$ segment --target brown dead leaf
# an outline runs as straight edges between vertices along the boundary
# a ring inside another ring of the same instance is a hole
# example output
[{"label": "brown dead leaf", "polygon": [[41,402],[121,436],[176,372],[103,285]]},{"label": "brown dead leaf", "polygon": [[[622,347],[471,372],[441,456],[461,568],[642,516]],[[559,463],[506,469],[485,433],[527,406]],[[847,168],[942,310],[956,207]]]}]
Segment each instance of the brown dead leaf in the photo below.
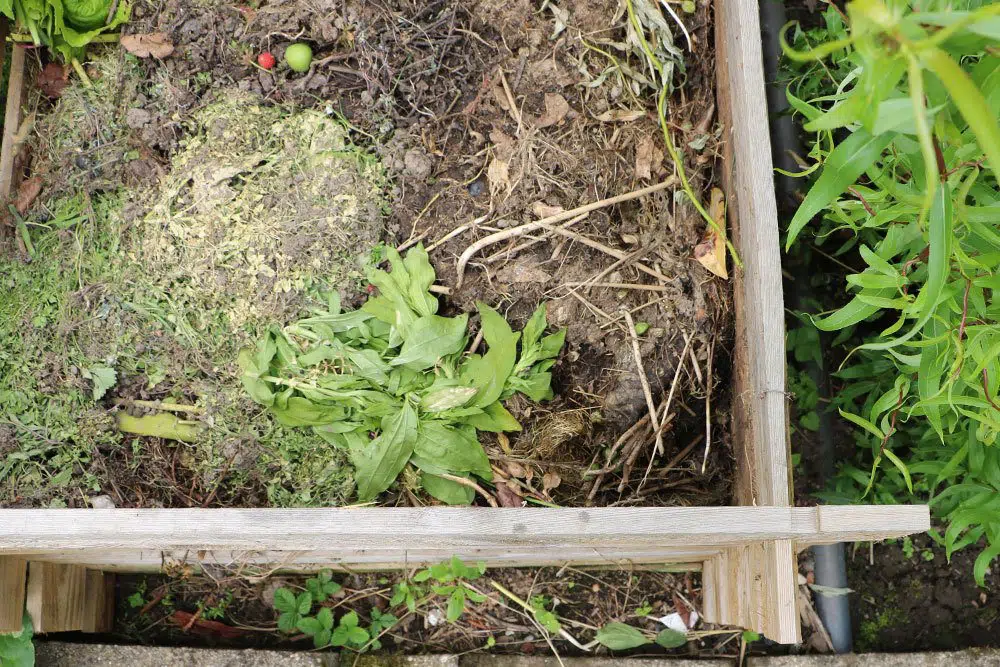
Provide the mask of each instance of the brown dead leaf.
[{"label": "brown dead leaf", "polygon": [[504,468],[512,477],[521,478],[526,478],[526,473],[525,468],[518,463],[513,461],[504,462]]},{"label": "brown dead leaf", "polygon": [[128,52],[141,58],[153,57],[160,59],[165,58],[173,53],[174,46],[168,35],[162,32],[155,32],[146,34],[123,35],[120,39],[122,47]]},{"label": "brown dead leaf", "polygon": [[645,111],[641,110],[631,110],[613,109],[605,112],[595,117],[602,122],[630,122],[639,119],[645,115]]},{"label": "brown dead leaf", "polygon": [[38,75],[37,80],[37,84],[44,95],[50,99],[56,99],[60,97],[63,91],[68,84],[68,70],[62,65],[55,62],[49,62]]},{"label": "brown dead leaf", "polygon": [[691,609],[681,597],[675,592],[672,597],[675,609],[686,627],[691,628]]},{"label": "brown dead leaf", "polygon": [[167,618],[168,622],[194,634],[207,637],[230,639],[235,639],[246,635],[248,631],[216,621],[201,619],[190,613],[178,610]]},{"label": "brown dead leaf", "polygon": [[652,178],[652,172],[654,141],[652,136],[646,135],[639,142],[636,147],[635,176],[636,179],[645,179],[647,180]]},{"label": "brown dead leaf", "polygon": [[[726,267],[726,250],[725,239],[710,226],[705,237],[694,249],[694,258],[715,275],[728,280],[728,273]],[[720,229],[725,229],[725,203],[724,196],[721,190],[714,187],[711,192],[711,200],[709,208],[709,213]]]},{"label": "brown dead leaf", "polygon": [[537,201],[532,206],[532,212],[537,218],[542,219],[556,215],[565,211],[565,209],[561,206],[555,206],[549,205],[541,201]]},{"label": "brown dead leaf", "polygon": [[505,483],[502,482],[496,485],[497,496],[499,503],[502,507],[509,507],[518,508],[522,507],[524,502],[522,497]]},{"label": "brown dead leaf", "polygon": [[543,483],[543,490],[546,492],[559,487],[561,483],[561,477],[556,473],[552,472],[548,472],[543,475],[542,485]]},{"label": "brown dead leaf", "polygon": [[547,93],[544,97],[545,111],[536,122],[537,127],[544,128],[554,125],[562,121],[567,115],[570,110],[570,106],[562,95],[555,93]]},{"label": "brown dead leaf", "polygon": [[490,164],[487,170],[487,176],[490,186],[491,192],[494,196],[503,192],[508,195],[512,188],[510,181],[508,162],[500,159],[494,159]]},{"label": "brown dead leaf", "polygon": [[35,176],[21,182],[19,186],[15,202],[15,207],[18,213],[23,216],[41,192],[43,182],[41,176]]}]

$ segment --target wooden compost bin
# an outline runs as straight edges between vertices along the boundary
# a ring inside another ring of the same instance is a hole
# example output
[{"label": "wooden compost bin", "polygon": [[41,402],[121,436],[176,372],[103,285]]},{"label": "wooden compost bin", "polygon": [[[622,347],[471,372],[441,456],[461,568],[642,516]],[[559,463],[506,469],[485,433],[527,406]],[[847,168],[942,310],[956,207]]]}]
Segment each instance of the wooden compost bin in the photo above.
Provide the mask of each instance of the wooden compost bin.
[{"label": "wooden compost bin", "polygon": [[[720,119],[725,127],[724,186],[727,194],[731,235],[746,267],[734,275],[736,323],[733,423],[737,476],[734,506],[558,509],[421,508],[308,509],[0,510],[0,631],[18,630],[26,603],[37,632],[108,630],[111,616],[111,572],[150,572],[176,562],[252,567],[254,572],[271,569],[315,570],[320,568],[381,569],[409,567],[454,556],[498,566],[530,566],[581,563],[626,567],[638,563],[681,563],[702,572],[705,620],[752,629],[782,644],[798,641],[796,552],[813,544],[880,539],[928,530],[929,516],[926,506],[793,507],[787,431],[782,280],[757,3],[753,0],[715,0],[717,78]],[[6,129],[13,134],[17,121],[17,107]]]}]

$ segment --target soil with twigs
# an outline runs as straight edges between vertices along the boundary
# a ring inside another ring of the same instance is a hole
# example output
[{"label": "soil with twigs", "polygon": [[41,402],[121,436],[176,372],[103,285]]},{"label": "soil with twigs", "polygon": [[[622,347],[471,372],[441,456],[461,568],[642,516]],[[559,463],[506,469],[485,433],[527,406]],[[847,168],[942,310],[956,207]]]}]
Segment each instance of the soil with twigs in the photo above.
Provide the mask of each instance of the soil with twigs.
[{"label": "soil with twigs", "polygon": [[[551,568],[490,570],[469,584],[486,596],[484,603],[467,602],[461,615],[454,623],[446,620],[447,596],[432,597],[409,611],[405,604],[390,605],[394,586],[416,573],[334,573],[333,580],[342,587],[321,605],[330,608],[336,618],[355,611],[363,628],[383,614],[393,614],[399,621],[380,636],[381,650],[404,653],[467,653],[485,650],[502,653],[572,656],[608,655],[607,649],[589,645],[597,629],[611,622],[622,622],[654,634],[665,627],[657,618],[677,613],[691,622],[691,613],[698,613],[702,604],[699,574],[638,569],[633,571],[581,568]],[[253,577],[250,571],[208,571],[200,575],[181,568],[164,575],[119,577],[116,596],[119,611],[112,636],[96,639],[164,645],[306,649],[313,645],[309,637],[300,633],[283,634],[277,630],[277,613],[271,603],[275,590],[283,587],[297,593],[304,589],[304,576]],[[716,631],[699,625],[687,644],[669,652],[677,656],[735,657],[742,648],[740,631]],[[555,612],[571,640],[542,632],[534,616],[500,591],[496,584],[522,600]],[[665,650],[653,644],[631,651],[636,655],[663,655]]]}]

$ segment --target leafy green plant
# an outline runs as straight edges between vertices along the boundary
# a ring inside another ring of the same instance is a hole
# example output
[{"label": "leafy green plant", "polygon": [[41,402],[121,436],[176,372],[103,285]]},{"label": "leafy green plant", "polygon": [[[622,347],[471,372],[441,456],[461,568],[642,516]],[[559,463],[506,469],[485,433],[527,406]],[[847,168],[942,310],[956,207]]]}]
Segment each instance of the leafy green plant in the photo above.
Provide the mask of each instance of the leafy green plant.
[{"label": "leafy green plant", "polygon": [[464,354],[468,341],[468,313],[449,318],[438,315],[438,300],[429,290],[437,277],[421,245],[401,257],[393,248],[385,249],[393,271],[370,270],[369,281],[380,291],[356,311],[342,311],[337,297],[332,297],[327,307],[283,329],[272,328],[253,350],[244,350],[239,356],[244,385],[253,399],[266,407],[286,426],[308,426],[329,444],[346,452],[354,466],[359,499],[366,502],[386,490],[409,463],[421,472],[420,482],[429,495],[449,504],[470,504],[474,493],[470,487],[454,481],[454,477],[492,479],[491,466],[476,431],[514,431],[522,427],[502,403],[518,392],[537,402],[552,398],[550,370],[564,343],[565,329],[545,336],[546,320],[544,304],[539,306],[520,333],[514,332],[503,317],[484,303],[477,303],[483,336],[488,348],[485,354]]},{"label": "leafy green plant", "polygon": [[992,300],[1000,267],[1000,193],[996,184],[1000,158],[1000,59],[997,55],[999,4],[931,0],[917,11],[901,0],[854,0],[843,17],[834,6],[828,10],[823,43],[813,44],[807,32],[793,32],[794,46],[784,43],[786,57],[809,68],[789,84],[787,98],[815,138],[809,154],[816,164],[805,170],[816,178],[789,225],[786,242],[789,248],[818,215],[817,245],[837,243],[831,254],[865,265],[863,270],[847,275],[850,302],[814,322],[818,330],[843,332],[839,340],[862,337],[836,376],[846,384],[833,398],[842,417],[857,426],[858,462],[845,465],[827,500],[894,503],[922,495],[948,524],[943,535],[932,533],[949,555],[985,537],[987,546],[976,560],[974,575],[982,586],[988,564],[1000,554],[1000,453],[995,446],[1000,430],[1000,375],[998,311]]},{"label": "leafy green plant", "polygon": [[466,601],[470,600],[475,603],[483,603],[487,597],[470,586],[465,582],[477,579],[485,573],[486,569],[485,563],[480,561],[474,566],[467,566],[459,559],[453,556],[451,560],[437,564],[416,573],[413,578],[414,582],[420,583],[430,581],[437,582],[429,586],[434,594],[448,597],[446,616],[448,622],[455,622],[465,610]]},{"label": "leafy green plant", "polygon": [[112,14],[112,0],[0,0],[0,13],[15,22],[15,28],[28,33],[35,46],[45,46],[60,54],[75,67],[83,80],[88,81],[78,61],[83,57],[86,46],[97,39],[101,34],[114,29],[130,19],[132,5],[124,0],[116,4]]},{"label": "leafy green plant", "polygon": [[35,663],[35,651],[32,639],[33,635],[33,627],[29,616],[24,613],[22,631],[14,633],[0,633],[0,667],[33,667]]},{"label": "leafy green plant", "polygon": [[654,634],[624,623],[612,622],[600,627],[594,639],[602,645],[612,650],[619,651],[631,649],[654,643],[667,648],[676,648],[684,645],[688,641],[685,633],[668,628]]},{"label": "leafy green plant", "polygon": [[[335,620],[332,608],[322,604],[341,590],[341,586],[332,580],[332,571],[324,570],[305,582],[305,590],[297,594],[286,587],[275,590],[273,602],[275,609],[279,612],[278,625],[279,630],[286,633],[300,632],[312,638],[316,649],[330,646],[347,648],[360,651],[378,647],[372,639],[396,623],[396,617],[390,614],[383,614],[376,609],[371,611],[372,621],[369,629],[360,626],[358,614],[352,610]],[[315,605],[320,605],[314,614]]]},{"label": "leafy green plant", "polygon": [[535,621],[548,632],[554,634],[558,634],[562,630],[562,626],[556,614],[548,608],[553,605],[553,601],[545,595],[537,595],[530,598],[529,603]]}]

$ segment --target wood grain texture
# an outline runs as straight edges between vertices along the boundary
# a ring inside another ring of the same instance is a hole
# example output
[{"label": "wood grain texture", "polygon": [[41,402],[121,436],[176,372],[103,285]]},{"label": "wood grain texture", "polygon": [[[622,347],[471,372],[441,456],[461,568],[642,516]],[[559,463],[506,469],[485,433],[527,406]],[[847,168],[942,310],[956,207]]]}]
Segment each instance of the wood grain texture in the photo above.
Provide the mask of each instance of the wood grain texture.
[{"label": "wood grain texture", "polygon": [[5,112],[2,145],[0,145],[0,205],[3,211],[3,216],[7,217],[7,204],[11,196],[14,176],[13,170],[17,149],[15,145],[15,136],[20,123],[20,116],[22,100],[25,65],[25,49],[15,45],[12,49],[11,61]]},{"label": "wood grain texture", "polygon": [[21,632],[25,604],[27,561],[13,557],[0,557],[0,633]]},{"label": "wood grain texture", "polygon": [[350,553],[375,549],[402,552],[424,549],[457,553],[470,548],[529,549],[540,547],[553,550],[590,546],[612,558],[633,548],[718,547],[784,538],[803,546],[832,539],[870,540],[927,530],[929,523],[927,507],[916,506],[847,507],[709,507],[542,509],[442,508],[270,509],[30,509],[0,510],[0,553],[13,555],[79,549],[310,551]]},{"label": "wood grain texture", "polygon": [[86,569],[80,566],[40,562],[33,561],[29,563],[27,584],[26,607],[36,633],[43,633],[77,631],[83,629],[84,599],[86,584]]},{"label": "wood grain texture", "polygon": [[86,570],[81,630],[86,633],[106,633],[111,632],[114,619],[115,579],[114,575],[97,570]]},{"label": "wood grain texture", "polygon": [[787,436],[785,381],[784,314],[777,208],[775,197],[757,0],[715,0],[717,91],[719,111],[724,130],[723,180],[732,239],[744,264],[744,269],[733,271],[735,316],[733,432],[737,467],[736,502],[741,505],[791,505],[791,470]]},{"label": "wood grain texture", "polygon": [[441,562],[455,555],[468,562],[483,561],[490,567],[528,567],[573,565],[628,569],[645,564],[689,563],[688,571],[700,569],[700,562],[719,554],[721,548],[634,548],[627,551],[577,547],[564,549],[539,549],[527,550],[488,548],[453,550],[376,550],[331,552],[319,551],[235,551],[231,550],[185,551],[89,550],[35,554],[31,559],[49,562],[81,564],[88,567],[117,572],[155,572],[176,564],[219,568],[251,574],[274,570],[285,572],[313,572],[326,568],[341,571],[373,571],[414,568]]}]

